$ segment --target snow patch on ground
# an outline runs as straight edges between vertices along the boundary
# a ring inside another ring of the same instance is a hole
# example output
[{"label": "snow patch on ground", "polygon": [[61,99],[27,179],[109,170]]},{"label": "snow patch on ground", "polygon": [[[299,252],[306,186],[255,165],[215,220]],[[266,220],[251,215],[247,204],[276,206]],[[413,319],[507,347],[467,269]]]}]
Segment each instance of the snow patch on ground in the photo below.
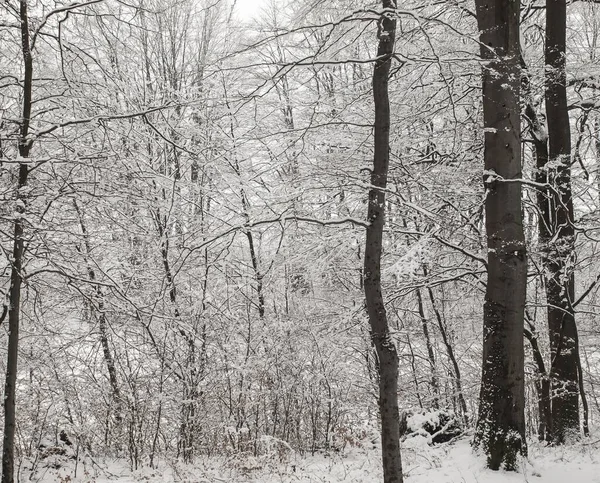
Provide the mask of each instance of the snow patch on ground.
[{"label": "snow patch on ground", "polygon": [[[30,481],[42,483],[57,482],[82,483],[182,482],[191,483],[281,483],[304,482],[327,483],[377,483],[382,481],[378,448],[370,446],[349,448],[344,454],[335,453],[301,457],[297,454],[288,456],[286,461],[269,460],[250,456],[225,458],[204,458],[194,465],[185,465],[175,462],[162,462],[157,469],[144,468],[133,472],[128,470],[126,461],[93,460],[79,461],[77,477],[73,474],[74,464],[57,469],[38,469]],[[588,440],[569,446],[553,448],[537,443],[529,443],[529,459],[523,459],[518,473],[500,471],[496,472],[486,469],[484,457],[473,453],[469,438],[462,438],[449,443],[432,446],[428,444],[428,438],[416,435],[403,442],[403,463],[406,483],[564,483],[570,481],[580,483],[600,483],[600,441]],[[28,480],[29,476],[25,471],[21,476],[22,481]]]},{"label": "snow patch on ground", "polygon": [[[406,481],[410,483],[519,483],[523,482],[556,483],[564,483],[570,481],[580,483],[600,483],[600,459],[593,445],[580,444],[558,448],[553,448],[535,443],[529,443],[529,457],[521,461],[519,472],[493,471],[485,468],[485,457],[473,453],[469,440],[463,438],[456,442],[432,448],[427,452],[425,448],[421,447],[422,453],[414,452],[415,460],[411,461],[409,448],[407,456]],[[423,461],[419,465],[418,458]]]}]

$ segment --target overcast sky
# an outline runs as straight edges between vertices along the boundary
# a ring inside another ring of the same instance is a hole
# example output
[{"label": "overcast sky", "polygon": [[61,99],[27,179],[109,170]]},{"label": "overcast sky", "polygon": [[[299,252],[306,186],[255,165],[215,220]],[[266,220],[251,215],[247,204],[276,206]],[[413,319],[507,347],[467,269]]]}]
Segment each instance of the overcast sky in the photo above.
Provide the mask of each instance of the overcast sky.
[{"label": "overcast sky", "polygon": [[267,2],[267,0],[237,0],[236,5],[236,9],[242,17],[247,18],[251,18],[260,12],[260,10]]}]

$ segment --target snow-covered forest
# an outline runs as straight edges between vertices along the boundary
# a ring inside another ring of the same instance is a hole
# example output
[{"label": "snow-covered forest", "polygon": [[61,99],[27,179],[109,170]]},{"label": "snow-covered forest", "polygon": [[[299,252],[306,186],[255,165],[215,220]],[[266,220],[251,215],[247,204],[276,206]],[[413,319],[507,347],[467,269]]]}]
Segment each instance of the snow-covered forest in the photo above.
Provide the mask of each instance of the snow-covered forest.
[{"label": "snow-covered forest", "polygon": [[141,481],[234,482],[522,482],[600,481],[600,336],[600,4],[592,0],[267,0],[253,10],[241,0],[4,0],[0,5],[0,370],[4,379],[2,483]]}]

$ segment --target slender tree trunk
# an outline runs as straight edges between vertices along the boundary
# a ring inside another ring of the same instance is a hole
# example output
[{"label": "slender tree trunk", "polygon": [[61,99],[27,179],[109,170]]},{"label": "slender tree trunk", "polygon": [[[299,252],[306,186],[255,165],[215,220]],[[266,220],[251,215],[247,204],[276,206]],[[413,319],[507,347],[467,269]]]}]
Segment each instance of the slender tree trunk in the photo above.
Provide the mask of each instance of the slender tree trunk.
[{"label": "slender tree trunk", "polygon": [[524,334],[530,343],[532,349],[533,357],[537,367],[538,379],[536,382],[536,387],[538,394],[538,408],[539,414],[538,437],[539,441],[549,440],[552,432],[551,406],[550,389],[550,381],[537,339],[537,334],[531,325],[530,329],[524,328]]},{"label": "slender tree trunk", "polygon": [[[469,422],[467,405],[462,388],[462,382],[460,369],[452,345],[448,336],[447,330],[436,302],[433,291],[430,287],[427,287],[429,297],[438,325],[447,354],[453,368],[458,401],[463,415],[463,421],[466,427]],[[426,269],[424,267],[424,274],[427,275]]]},{"label": "slender tree trunk", "polygon": [[552,406],[553,431],[552,438],[555,443],[563,443],[569,433],[579,433],[579,425],[578,340],[573,306],[574,298],[574,272],[570,267],[574,252],[573,206],[571,184],[571,141],[566,92],[566,0],[549,0],[546,9],[546,48],[545,53],[546,75],[545,94],[549,141],[549,165],[545,166],[546,176],[552,175],[556,191],[549,193],[550,212],[554,217],[550,226],[550,237],[543,254],[546,277],[547,307],[551,354]]},{"label": "slender tree trunk", "polygon": [[[4,427],[2,473],[2,483],[14,483],[14,441],[16,426],[16,391],[20,317],[20,305],[22,278],[22,270],[24,246],[23,235],[23,220],[21,216],[25,208],[18,207],[19,218],[15,219],[14,227],[13,262],[11,272],[11,282],[9,296],[9,302],[10,306],[8,314],[9,333],[4,400]],[[26,186],[28,171],[27,165],[20,163],[18,188]],[[17,195],[17,200],[22,200],[21,196]]]},{"label": "slender tree trunk", "polygon": [[[547,166],[548,160],[548,134],[544,124],[534,106],[531,91],[530,78],[522,54],[520,59],[522,70],[522,96],[525,101],[525,115],[529,125],[529,130],[533,138],[534,152],[536,163],[535,180],[540,186],[536,193],[538,228],[538,242],[543,252],[550,239],[551,216],[548,190],[540,187],[548,184]],[[530,324],[530,329],[524,329],[524,334],[530,343],[537,368],[539,380],[535,382],[538,395],[539,424],[538,429],[538,437],[540,441],[551,441],[552,429],[551,394],[550,379],[538,343],[534,325]],[[545,265],[545,257],[542,255],[542,265]],[[546,278],[543,273],[544,285],[546,285]]]},{"label": "slender tree trunk", "polygon": [[583,383],[583,376],[582,369],[581,360],[582,359],[578,358],[578,368],[579,390],[582,402],[583,414],[582,428],[585,436],[589,436],[589,407]]},{"label": "slender tree trunk", "polygon": [[[577,394],[572,393],[575,387],[573,366],[569,371],[571,382],[567,383],[556,379],[556,363],[563,367],[577,364],[577,389],[581,395],[584,408],[584,433],[589,432],[587,428],[587,403],[581,377],[577,332],[572,304],[573,291],[567,287],[574,287],[573,273],[569,273],[565,284],[563,275],[573,250],[573,232],[564,239],[568,228],[564,223],[570,224],[572,220],[572,205],[570,193],[570,173],[568,173],[569,182],[565,184],[564,175],[558,175],[553,163],[549,164],[548,133],[533,106],[531,98],[529,78],[527,74],[523,79],[523,88],[527,99],[525,113],[529,121],[534,143],[536,164],[536,181],[540,186],[537,191],[538,225],[538,239],[542,254],[543,279],[546,290],[546,298],[551,344],[551,357],[552,385],[546,372],[540,383],[540,418],[545,424],[540,426],[539,438],[560,443],[564,441],[565,432],[564,422],[559,422],[555,433],[553,421],[554,415],[564,412],[565,396],[571,400],[571,405],[576,404]],[[576,336],[567,340],[568,350],[574,350],[565,360],[564,354],[552,345],[560,346],[560,334],[552,331],[560,331],[563,323],[563,318],[570,332]],[[553,189],[543,188],[562,177],[563,185]],[[570,211],[571,217],[567,220],[564,215]],[[570,291],[568,300],[563,294]],[[564,390],[569,387],[570,397]],[[566,97],[563,111],[566,113]],[[556,128],[550,134],[556,136]],[[564,134],[561,129],[560,136],[564,139]],[[568,146],[570,152],[570,132]],[[577,351],[573,349],[573,344],[577,346]],[[578,427],[578,423],[573,422],[574,427]],[[558,168],[564,171],[565,166]],[[522,66],[526,68],[522,58]],[[563,118],[556,122],[564,122]],[[556,398],[553,402],[552,395]]]},{"label": "slender tree trunk", "polygon": [[[197,401],[196,378],[198,369],[196,363],[196,349],[195,334],[188,331],[180,325],[177,330],[184,340],[188,349],[185,366],[187,370],[182,372],[179,378],[182,384],[181,420],[180,429],[180,437],[178,443],[178,456],[181,451],[184,463],[192,463],[194,452],[196,428],[196,421],[195,414]],[[154,213],[154,218],[161,241],[160,250],[165,276],[169,290],[169,298],[174,310],[174,318],[179,324],[181,314],[179,310],[174,273],[170,265],[169,254],[168,216],[162,215],[159,208]]]},{"label": "slender tree trunk", "polygon": [[[256,282],[257,305],[260,319],[264,319],[265,313],[265,302],[263,282],[263,278],[264,276],[260,269],[258,253],[255,246],[253,234],[251,230],[247,229],[245,233],[247,238],[248,242],[252,265]],[[249,208],[249,204],[244,188],[241,189],[241,194],[243,213],[246,222],[250,222]]]},{"label": "slender tree trunk", "polygon": [[425,339],[431,373],[431,382],[430,384],[433,396],[432,401],[432,407],[435,409],[439,409],[439,387],[435,359],[435,355],[429,332],[429,324],[425,314],[423,300],[420,289],[416,289],[418,310],[421,321],[423,333]]},{"label": "slender tree trunk", "polygon": [[[27,184],[29,169],[27,164],[19,163],[18,180],[16,195],[16,209],[17,215],[14,221],[14,227],[12,261],[8,316],[9,334],[4,399],[4,428],[2,462],[2,483],[14,483],[14,442],[16,426],[16,393],[20,314],[20,305],[24,248],[23,231],[25,204],[27,200],[22,190]],[[19,158],[28,159],[32,144],[28,138],[32,104],[33,63],[30,43],[27,0],[20,0],[20,9],[22,52],[24,67],[23,96],[23,108],[18,141]]]},{"label": "slender tree trunk", "polygon": [[407,343],[410,353],[410,361],[413,378],[417,400],[420,408],[423,409],[424,407],[420,391],[419,382],[417,375],[416,360],[414,352],[410,338],[410,334],[407,332],[406,336],[407,338]]},{"label": "slender tree trunk", "polygon": [[512,0],[475,0],[483,61],[483,92],[485,185],[486,189],[485,209],[488,250],[488,278],[484,303],[483,350],[483,363],[479,413],[474,443],[484,450],[489,468],[497,470],[502,466],[509,470],[516,470],[518,453],[526,453],[524,402],[524,346],[523,339],[527,260],[522,218],[521,183],[511,181],[521,179],[520,109],[519,20],[519,2]]},{"label": "slender tree trunk", "polygon": [[96,274],[90,262],[91,252],[91,248],[87,228],[83,216],[76,201],[74,199],[73,204],[79,218],[85,249],[85,256],[89,280],[94,285],[94,289],[96,293],[96,305],[92,304],[93,310],[97,313],[98,319],[101,347],[102,345],[104,359],[107,367],[112,394],[115,418],[119,425],[122,421],[122,400],[119,386],[115,361],[109,346],[108,333],[108,321],[106,317],[104,303],[104,297],[100,285],[96,284]]},{"label": "slender tree trunk", "polygon": [[[260,319],[264,319],[265,313],[265,302],[263,282],[264,275],[261,271],[259,261],[259,257],[256,249],[254,237],[252,231],[248,228],[245,233],[248,243],[252,265],[256,282],[257,304]],[[227,91],[225,91],[226,106],[229,110],[230,120],[229,128],[231,139],[234,145],[234,151],[233,155],[234,159],[231,164],[242,185],[242,174],[236,151],[237,151],[236,140],[232,110],[227,97]],[[245,189],[241,185],[240,190],[240,195],[242,206],[242,214],[246,222],[250,223],[250,203]],[[291,107],[288,108],[291,116]],[[284,111],[287,112],[287,107]]]},{"label": "slender tree trunk", "polygon": [[391,336],[381,286],[381,262],[385,206],[385,190],[387,183],[389,160],[390,111],[388,85],[390,70],[395,39],[396,22],[393,11],[396,7],[395,0],[381,0],[385,11],[380,20],[378,36],[379,40],[377,56],[373,74],[373,91],[375,111],[374,136],[374,158],[369,197],[364,264],[364,287],[367,308],[371,330],[371,337],[378,357],[379,381],[379,407],[381,419],[383,473],[385,483],[401,483],[403,479],[400,449],[400,423],[398,403],[398,354]]},{"label": "slender tree trunk", "polygon": [[600,208],[600,120],[597,116],[594,121],[594,135],[595,159],[595,182],[597,193],[596,206]]},{"label": "slender tree trunk", "polygon": [[161,360],[160,368],[159,385],[159,389],[158,393],[159,397],[159,404],[156,419],[156,423],[149,456],[149,465],[151,468],[155,468],[155,458],[157,451],[159,437],[162,417],[163,406],[162,397],[164,388],[165,376],[165,363]]}]

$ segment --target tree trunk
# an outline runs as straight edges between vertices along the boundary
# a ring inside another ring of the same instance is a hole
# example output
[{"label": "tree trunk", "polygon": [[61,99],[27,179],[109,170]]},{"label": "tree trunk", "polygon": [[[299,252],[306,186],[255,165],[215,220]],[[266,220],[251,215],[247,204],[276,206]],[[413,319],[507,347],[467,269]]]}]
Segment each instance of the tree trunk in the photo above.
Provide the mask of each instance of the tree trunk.
[{"label": "tree trunk", "polygon": [[530,325],[530,329],[524,328],[524,336],[529,340],[532,350],[534,360],[536,364],[536,370],[538,374],[538,378],[536,381],[536,389],[538,393],[538,410],[539,414],[538,437],[539,441],[549,441],[552,433],[551,405],[550,390],[550,382],[542,355],[537,340],[537,334],[534,327]]},{"label": "tree trunk", "polygon": [[428,321],[425,314],[423,301],[420,289],[417,288],[416,292],[417,298],[418,310],[421,321],[423,333],[425,339],[431,373],[431,380],[430,385],[433,396],[432,401],[432,407],[435,409],[439,409],[439,386],[436,367],[434,350],[429,333]]},{"label": "tree trunk", "polygon": [[396,8],[395,0],[381,0],[386,12],[381,16],[378,33],[379,45],[373,75],[373,91],[375,112],[374,135],[374,158],[369,195],[364,263],[364,290],[371,331],[371,337],[378,357],[379,383],[379,407],[381,419],[382,455],[384,483],[399,483],[403,481],[400,447],[400,423],[397,392],[398,388],[398,354],[390,333],[381,286],[381,264],[385,203],[385,193],[389,164],[389,153],[390,113],[388,83],[395,38],[396,22],[391,11]]},{"label": "tree trunk", "polygon": [[573,205],[571,187],[571,143],[569,118],[567,109],[565,56],[566,36],[566,0],[552,0],[547,3],[546,12],[545,95],[549,142],[549,164],[544,167],[546,176],[550,177],[556,189],[548,194],[549,211],[553,218],[549,227],[550,237],[543,253],[543,260],[546,277],[547,307],[551,351],[552,409],[553,429],[552,438],[555,443],[563,443],[568,433],[579,433],[578,340],[574,314],[574,273],[570,267],[574,252]]},{"label": "tree trunk", "polygon": [[600,119],[596,116],[594,123],[594,142],[596,159],[595,160],[595,182],[597,194],[596,204],[597,208],[600,207]]},{"label": "tree trunk", "polygon": [[488,278],[484,303],[483,362],[479,413],[474,443],[485,451],[488,466],[495,471],[502,466],[508,470],[516,470],[518,453],[526,453],[524,402],[524,347],[523,338],[527,259],[522,219],[521,190],[521,175],[520,114],[519,15],[519,3],[511,0],[476,0],[477,17],[480,35],[482,57],[485,62],[483,69],[483,108],[485,133],[484,156],[485,168],[484,181],[486,189],[485,208],[488,251]]},{"label": "tree trunk", "polygon": [[[534,156],[536,163],[535,180],[539,185],[536,194],[538,229],[538,242],[543,251],[550,238],[550,228],[551,222],[548,190],[541,187],[547,185],[548,179],[546,167],[548,160],[548,134],[544,124],[534,106],[530,78],[524,59],[521,54],[520,61],[522,69],[521,83],[522,89],[522,94],[525,104],[525,116],[529,124],[529,130],[533,138]],[[524,335],[530,342],[539,377],[536,383],[536,389],[538,393],[538,408],[539,414],[538,437],[539,441],[550,441],[552,433],[552,422],[550,380],[537,340],[537,335],[534,325],[529,321],[530,329],[524,329]],[[546,278],[543,274],[544,284],[546,284]],[[542,255],[542,265],[545,259]]]},{"label": "tree trunk", "polygon": [[85,249],[85,258],[87,266],[88,276],[90,283],[94,286],[95,296],[95,305],[92,300],[91,306],[92,310],[97,314],[100,334],[100,340],[107,369],[111,388],[114,407],[115,420],[119,426],[122,422],[122,400],[119,386],[115,361],[110,349],[108,333],[108,322],[105,311],[104,296],[100,285],[97,285],[96,274],[91,264],[91,248],[89,235],[83,215],[76,201],[73,199],[73,204],[79,218]]},{"label": "tree trunk", "polygon": [[589,407],[583,383],[583,375],[581,361],[578,357],[578,370],[579,386],[579,390],[582,402],[583,413],[583,417],[582,426],[583,432],[586,437],[590,435],[589,430]]},{"label": "tree trunk", "polygon": [[[27,184],[29,169],[27,164],[21,162],[19,166],[16,196],[16,216],[14,222],[13,246],[8,318],[9,332],[4,399],[4,429],[2,463],[2,483],[14,483],[14,442],[16,426],[16,392],[20,315],[20,304],[22,280],[22,272],[24,248],[23,231],[23,216],[25,209],[26,199],[22,190]],[[25,159],[29,157],[32,143],[28,138],[32,104],[32,93],[33,67],[29,33],[27,0],[20,0],[20,10],[22,51],[24,66],[23,97],[23,108],[18,141],[18,149],[20,158]]]},{"label": "tree trunk", "polygon": [[[257,251],[253,234],[248,227],[245,232],[248,243],[252,265],[256,282],[257,304],[260,320],[264,319],[265,313],[265,302],[263,282],[264,276],[260,269],[259,258]],[[240,197],[242,205],[242,214],[247,224],[250,222],[250,203],[246,191],[243,186],[242,177],[242,173],[237,156],[236,138],[234,128],[233,113],[227,97],[227,92],[226,90],[225,103],[228,110],[230,119],[229,128],[230,137],[234,145],[233,162],[231,164],[240,181]],[[289,107],[289,112],[291,117],[291,107]],[[292,130],[293,128],[293,120],[292,122]]]},{"label": "tree trunk", "polygon": [[[180,324],[176,330],[184,340],[188,350],[184,366],[188,371],[181,371],[179,378],[182,385],[181,417],[180,432],[178,444],[178,455],[182,455],[184,463],[191,463],[194,457],[196,429],[196,420],[195,416],[198,392],[196,388],[198,369],[196,363],[196,334],[187,330]],[[175,321],[179,324],[181,315],[178,304],[177,295],[177,287],[175,283],[175,276],[170,264],[169,255],[170,246],[168,232],[168,215],[162,215],[158,207],[153,214],[159,236],[161,241],[160,246],[161,257],[168,289],[170,301],[173,307]],[[175,180],[179,179],[176,171]]]},{"label": "tree trunk", "polygon": [[418,376],[417,375],[416,360],[413,348],[411,342],[408,330],[406,334],[407,339],[407,343],[410,353],[410,361],[413,379],[417,399],[419,406],[422,410],[424,407],[420,391]]},{"label": "tree trunk", "polygon": [[[427,287],[429,297],[438,325],[446,351],[452,365],[453,369],[458,401],[463,415],[463,421],[466,428],[469,423],[468,411],[462,388],[462,382],[460,369],[450,340],[447,332],[446,327],[436,303],[433,291],[431,287]],[[427,275],[426,269],[424,267],[424,274]]]}]

